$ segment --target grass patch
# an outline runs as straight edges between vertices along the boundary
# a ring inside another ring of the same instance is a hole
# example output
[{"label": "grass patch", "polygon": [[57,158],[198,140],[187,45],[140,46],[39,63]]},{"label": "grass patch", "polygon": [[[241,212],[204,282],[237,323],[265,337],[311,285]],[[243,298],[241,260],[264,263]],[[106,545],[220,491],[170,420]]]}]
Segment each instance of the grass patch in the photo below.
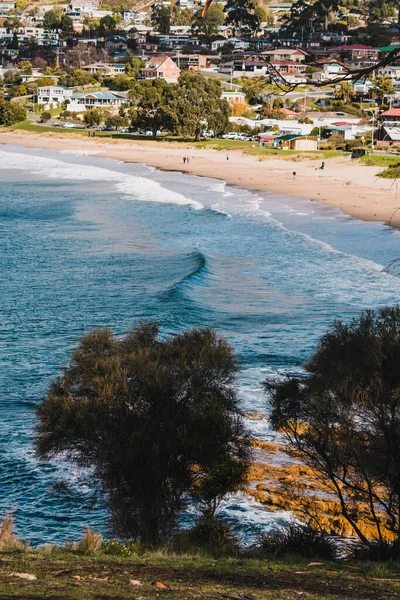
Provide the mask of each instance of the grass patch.
[{"label": "grass patch", "polygon": [[[197,600],[231,598],[253,598],[257,600],[291,600],[300,596],[309,600],[358,599],[369,600],[390,600],[398,597],[400,590],[399,563],[388,563],[376,565],[369,563],[322,562],[314,563],[292,559],[282,560],[272,560],[245,558],[228,558],[215,560],[198,554],[177,555],[159,551],[138,554],[127,557],[113,556],[103,554],[85,556],[59,551],[27,552],[18,556],[6,554],[1,554],[0,589],[0,598],[9,600],[15,598],[29,600],[46,598],[68,600],[101,600],[143,598],[147,600],[163,597],[169,600]],[[31,581],[20,578],[17,574],[30,574],[37,577]]]},{"label": "grass patch", "polygon": [[386,155],[370,154],[359,158],[360,162],[369,166],[387,167],[386,168],[392,167],[400,163],[400,157],[391,155]]},{"label": "grass patch", "polygon": [[261,158],[267,158],[270,156],[279,156],[279,158],[294,160],[294,158],[298,160],[315,159],[325,159],[349,156],[348,152],[333,150],[298,151],[296,150],[282,150],[274,148],[262,148],[258,147],[256,148],[249,148],[246,152],[253,155],[258,156]]}]

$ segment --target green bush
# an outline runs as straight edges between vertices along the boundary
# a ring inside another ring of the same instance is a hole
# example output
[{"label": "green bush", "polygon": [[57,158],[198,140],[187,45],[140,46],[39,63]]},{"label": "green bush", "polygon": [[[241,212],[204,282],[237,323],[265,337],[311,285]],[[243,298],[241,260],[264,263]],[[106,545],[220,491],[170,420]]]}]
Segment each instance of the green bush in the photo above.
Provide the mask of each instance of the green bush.
[{"label": "green bush", "polygon": [[16,102],[4,101],[0,101],[0,125],[8,126],[25,120],[27,116],[26,110],[20,103]]},{"label": "green bush", "polygon": [[201,550],[213,556],[234,555],[239,551],[239,544],[232,531],[228,523],[217,517],[213,518],[201,517],[191,529],[179,533],[174,536],[171,542],[172,549],[177,552],[186,553],[195,550]]},{"label": "green bush", "polygon": [[358,543],[353,549],[351,553],[351,557],[358,560],[384,562],[396,560],[395,561],[400,560],[400,542],[398,541],[377,540],[373,540],[368,543]]},{"label": "green bush", "polygon": [[295,524],[292,524],[287,527],[279,529],[275,531],[265,535],[261,539],[261,547],[264,552],[276,556],[280,556],[290,554],[298,555],[310,559],[315,558],[332,560],[336,558],[337,554],[337,544],[335,540],[327,535],[308,526]]},{"label": "green bush", "polygon": [[51,118],[52,116],[50,112],[46,111],[42,113],[40,119],[41,122],[47,122],[52,119]]}]

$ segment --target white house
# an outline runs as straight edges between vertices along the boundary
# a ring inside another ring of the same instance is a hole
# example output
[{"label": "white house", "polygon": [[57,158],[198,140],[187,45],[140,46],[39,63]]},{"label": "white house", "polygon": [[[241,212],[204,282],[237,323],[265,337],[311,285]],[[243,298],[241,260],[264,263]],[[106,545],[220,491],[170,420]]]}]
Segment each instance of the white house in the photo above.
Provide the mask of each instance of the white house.
[{"label": "white house", "polygon": [[87,71],[93,74],[95,74],[103,72],[109,75],[114,75],[121,74],[125,73],[125,64],[107,63],[94,63],[82,67],[82,69]]},{"label": "white house", "polygon": [[110,92],[85,92],[83,93],[76,93],[71,96],[68,102],[68,110],[75,112],[81,112],[91,108],[102,108],[117,109],[126,102],[126,94],[119,92],[120,93]]},{"label": "white house", "polygon": [[73,89],[60,86],[50,86],[46,87],[39,87],[37,91],[37,100],[38,104],[43,104],[47,108],[55,108],[60,106],[64,102],[71,97],[73,93]]}]

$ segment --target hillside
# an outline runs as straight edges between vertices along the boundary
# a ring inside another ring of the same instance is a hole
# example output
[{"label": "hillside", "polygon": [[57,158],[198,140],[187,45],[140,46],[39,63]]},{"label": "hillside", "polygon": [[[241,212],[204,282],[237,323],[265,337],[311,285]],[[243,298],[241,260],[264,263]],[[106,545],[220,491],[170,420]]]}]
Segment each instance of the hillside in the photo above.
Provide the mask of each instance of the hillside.
[{"label": "hillside", "polygon": [[[400,564],[327,563],[302,561],[284,561],[224,558],[216,559],[193,556],[164,555],[161,551],[152,554],[134,555],[125,558],[102,555],[94,557],[80,556],[65,552],[30,552],[18,555],[1,554],[0,585],[0,599],[18,598],[26,600],[42,598],[58,600],[131,599],[144,600],[164,597],[169,600],[227,599],[238,600],[289,600],[297,598],[326,600],[341,599],[386,600],[398,598],[400,593]],[[37,579],[21,579],[21,575],[34,575]]]}]

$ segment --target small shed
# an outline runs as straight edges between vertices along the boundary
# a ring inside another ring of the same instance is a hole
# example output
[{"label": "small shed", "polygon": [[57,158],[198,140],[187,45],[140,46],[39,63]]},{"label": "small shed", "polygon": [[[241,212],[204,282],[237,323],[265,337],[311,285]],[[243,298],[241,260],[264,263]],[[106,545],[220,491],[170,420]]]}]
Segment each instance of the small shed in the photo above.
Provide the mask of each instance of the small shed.
[{"label": "small shed", "polygon": [[318,143],[316,139],[301,135],[295,134],[286,134],[280,136],[275,139],[274,145],[284,150],[307,151],[312,151],[318,149]]}]

